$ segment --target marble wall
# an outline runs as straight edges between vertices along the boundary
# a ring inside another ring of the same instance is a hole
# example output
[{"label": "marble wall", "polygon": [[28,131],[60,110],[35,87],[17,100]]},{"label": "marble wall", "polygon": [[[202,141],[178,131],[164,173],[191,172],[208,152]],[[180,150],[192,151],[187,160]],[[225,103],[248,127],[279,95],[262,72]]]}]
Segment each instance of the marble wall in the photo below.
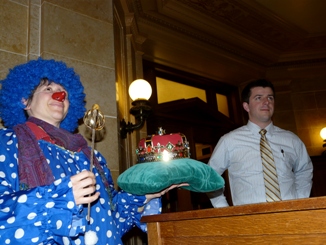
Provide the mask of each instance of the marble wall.
[{"label": "marble wall", "polygon": [[[97,0],[76,0],[72,1],[58,0],[0,0],[0,80],[6,76],[9,68],[40,56],[46,59],[52,58],[66,62],[68,66],[73,67],[80,76],[85,89],[86,97],[86,108],[90,110],[94,103],[99,104],[101,110],[106,117],[105,131],[101,132],[104,137],[101,141],[97,142],[95,148],[104,155],[115,180],[119,173],[119,150],[116,88],[114,46],[113,13],[113,1]],[[79,132],[86,136],[90,134],[82,124],[79,128]]]}]

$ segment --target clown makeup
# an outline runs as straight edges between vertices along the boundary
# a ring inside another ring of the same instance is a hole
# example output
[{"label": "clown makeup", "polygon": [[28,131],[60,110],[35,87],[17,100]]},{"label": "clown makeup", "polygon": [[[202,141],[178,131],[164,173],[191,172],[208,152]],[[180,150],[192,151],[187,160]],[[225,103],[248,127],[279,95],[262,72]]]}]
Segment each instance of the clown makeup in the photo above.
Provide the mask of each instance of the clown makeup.
[{"label": "clown makeup", "polygon": [[[43,92],[47,93],[51,93],[53,94],[52,98],[59,101],[63,102],[66,98],[67,100],[68,95],[67,91],[60,85],[62,88],[62,89],[58,91],[54,91],[53,86],[50,85],[53,83],[55,83],[50,81],[46,78],[42,78],[38,86],[34,88],[34,89],[31,93],[30,97],[26,100],[28,101],[27,106],[29,105],[30,101],[32,101],[34,95],[38,93],[43,93]],[[40,91],[36,91],[39,90],[37,89],[43,86],[45,86],[45,88]]]},{"label": "clown makeup", "polygon": [[59,127],[61,122],[65,117],[68,111],[69,105],[69,101],[67,97],[67,93],[65,89],[60,85],[54,82],[51,82],[46,79],[42,79],[40,83],[32,93],[28,100],[23,100],[24,105],[26,106],[25,109],[28,115],[38,118],[56,126]]},{"label": "clown makeup", "polygon": [[28,61],[27,63],[18,65],[11,69],[10,70],[8,76],[3,80],[1,80],[0,105],[0,112],[4,126],[10,128],[14,127],[15,125],[25,123],[29,116],[26,106],[33,102],[37,95],[42,95],[50,97],[53,101],[57,101],[51,98],[52,94],[42,93],[34,94],[39,86],[50,83],[56,83],[61,84],[62,88],[54,91],[67,91],[65,101],[61,102],[65,104],[69,101],[69,111],[60,125],[60,127],[69,131],[70,132],[74,132],[79,125],[78,120],[82,118],[86,110],[85,105],[86,103],[84,89],[79,76],[72,67],[68,67],[67,64],[61,61],[56,61],[52,59],[47,60],[40,57],[37,59]]}]

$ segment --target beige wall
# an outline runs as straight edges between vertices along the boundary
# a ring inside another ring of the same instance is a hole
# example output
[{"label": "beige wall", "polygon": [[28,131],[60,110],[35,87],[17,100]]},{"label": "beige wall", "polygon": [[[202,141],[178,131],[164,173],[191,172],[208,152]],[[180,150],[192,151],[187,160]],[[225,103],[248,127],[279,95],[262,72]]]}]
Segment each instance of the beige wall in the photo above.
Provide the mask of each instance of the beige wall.
[{"label": "beige wall", "polygon": [[276,125],[292,131],[298,135],[302,139],[306,146],[308,151],[311,156],[319,155],[326,149],[322,147],[323,141],[319,134],[321,129],[326,126],[326,64],[321,64],[317,65],[312,63],[310,64],[300,65],[288,67],[269,69],[267,72],[267,77],[274,81],[277,86],[276,88],[278,93],[276,99],[276,111],[274,115],[274,121]]},{"label": "beige wall", "polygon": [[[90,109],[94,103],[99,104],[101,111],[106,115],[105,136],[101,142],[97,143],[95,148],[101,152],[107,160],[115,180],[119,172],[119,167],[117,109],[115,68],[113,18],[113,7],[112,1],[98,0],[71,1],[61,0],[49,0],[45,1],[37,0],[0,0],[0,80],[5,77],[9,68],[40,56],[44,58],[52,58],[66,62],[68,66],[74,67],[76,71],[80,76],[85,89],[87,103],[86,108]],[[86,135],[85,128],[83,124],[79,129],[81,134]]]}]

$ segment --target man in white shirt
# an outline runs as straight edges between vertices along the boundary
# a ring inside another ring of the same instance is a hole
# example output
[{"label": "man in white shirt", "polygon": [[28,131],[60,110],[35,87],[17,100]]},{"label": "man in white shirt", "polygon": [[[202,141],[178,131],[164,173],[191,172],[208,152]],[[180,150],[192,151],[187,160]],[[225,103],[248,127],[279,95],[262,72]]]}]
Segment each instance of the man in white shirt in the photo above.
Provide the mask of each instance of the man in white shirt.
[{"label": "man in white shirt", "polygon": [[[264,79],[260,79],[251,82],[245,87],[241,94],[243,103],[243,108],[248,112],[249,120],[247,124],[221,137],[215,148],[211,158],[208,164],[220,174],[223,174],[225,170],[228,170],[229,181],[233,205],[241,205],[245,204],[266,202],[266,198],[264,178],[262,162],[260,150],[260,142],[261,136],[259,132],[262,128],[267,130],[266,137],[272,151],[276,168],[278,182],[282,200],[305,198],[309,197],[312,185],[312,176],[313,166],[304,144],[294,133],[280,128],[273,125],[272,118],[274,110],[274,87],[272,83]],[[210,195],[211,204],[215,207],[222,207],[229,206],[223,193],[215,193],[215,195]]]}]

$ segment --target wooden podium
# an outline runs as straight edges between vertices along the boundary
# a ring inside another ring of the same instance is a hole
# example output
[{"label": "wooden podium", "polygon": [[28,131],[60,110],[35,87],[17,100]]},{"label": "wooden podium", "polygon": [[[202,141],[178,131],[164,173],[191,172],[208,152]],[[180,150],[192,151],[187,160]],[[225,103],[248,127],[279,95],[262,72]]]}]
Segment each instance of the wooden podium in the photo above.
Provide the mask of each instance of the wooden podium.
[{"label": "wooden podium", "polygon": [[326,197],[311,198],[271,203],[254,204],[222,208],[216,208],[182,212],[168,213],[150,216],[144,216],[141,221],[147,223],[148,227],[148,239],[149,245],[181,245],[185,244],[189,245],[208,244],[296,244],[326,244]]}]

